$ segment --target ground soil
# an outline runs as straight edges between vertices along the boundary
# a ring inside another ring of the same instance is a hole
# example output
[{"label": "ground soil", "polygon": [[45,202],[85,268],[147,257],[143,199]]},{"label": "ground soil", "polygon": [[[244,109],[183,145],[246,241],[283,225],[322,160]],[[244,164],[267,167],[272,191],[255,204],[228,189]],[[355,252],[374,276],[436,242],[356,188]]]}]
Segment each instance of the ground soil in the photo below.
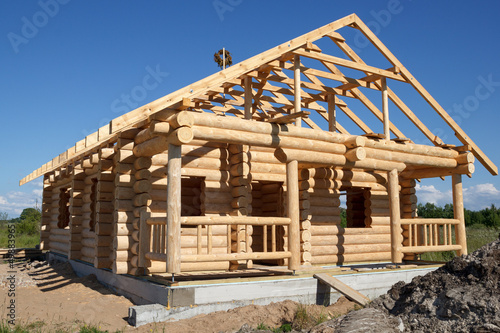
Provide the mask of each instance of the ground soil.
[{"label": "ground soil", "polygon": [[[77,277],[68,263],[54,263],[50,265],[43,261],[36,261],[29,264],[25,262],[16,264],[15,268],[16,286],[16,323],[38,323],[42,332],[53,332],[58,329],[72,332],[85,323],[98,326],[102,330],[132,332],[170,332],[174,333],[197,332],[235,332],[239,330],[255,329],[259,324],[274,328],[294,320],[298,310],[308,313],[309,322],[304,318],[300,323],[301,328],[311,328],[319,321],[339,317],[356,307],[354,303],[342,297],[336,304],[327,307],[315,305],[303,305],[290,301],[279,302],[264,306],[251,305],[227,311],[222,311],[175,322],[150,324],[135,328],[127,325],[128,307],[135,305],[125,297],[117,295],[99,283],[94,276]],[[11,299],[8,295],[9,281],[8,264],[0,264],[0,315],[2,319],[7,318],[7,305]]]}]

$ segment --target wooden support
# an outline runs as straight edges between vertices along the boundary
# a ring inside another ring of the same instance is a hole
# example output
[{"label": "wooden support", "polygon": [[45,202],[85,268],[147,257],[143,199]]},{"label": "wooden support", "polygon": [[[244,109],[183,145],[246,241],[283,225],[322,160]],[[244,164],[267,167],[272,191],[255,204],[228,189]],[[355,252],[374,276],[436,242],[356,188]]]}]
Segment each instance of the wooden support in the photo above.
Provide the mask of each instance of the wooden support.
[{"label": "wooden support", "polygon": [[300,209],[299,204],[298,171],[298,161],[293,161],[287,162],[286,167],[287,204],[288,214],[290,221],[288,235],[288,249],[292,255],[288,262],[288,268],[294,271],[300,269]]},{"label": "wooden support", "polygon": [[388,100],[388,96],[386,78],[382,76],[381,80],[382,84],[382,98],[383,120],[383,124],[384,130],[385,140],[390,140],[390,124],[389,117]]},{"label": "wooden support", "polygon": [[166,260],[167,270],[168,273],[180,273],[181,269],[180,255],[181,239],[181,229],[180,225],[181,211],[181,146],[170,144],[168,146],[168,156],[169,160],[167,166],[167,177],[168,181],[167,188],[167,226],[166,230],[167,234],[167,256]]},{"label": "wooden support", "polygon": [[393,263],[402,263],[403,256],[401,251],[402,243],[402,233],[400,217],[400,208],[399,191],[398,187],[399,181],[398,172],[395,168],[394,170],[388,172],[390,211],[391,240],[391,259]]},{"label": "wooden support", "polygon": [[[301,79],[300,74],[301,76],[300,63],[300,56],[298,55],[294,55],[294,108],[293,113],[297,113],[301,112]],[[295,124],[297,127],[301,127],[301,120],[300,118],[296,120]]]},{"label": "wooden support", "polygon": [[467,245],[465,223],[464,209],[463,198],[463,191],[461,175],[459,174],[453,174],[452,177],[453,206],[454,208],[454,218],[461,222],[456,226],[456,244],[461,246],[461,249],[457,251],[457,255],[467,255]]},{"label": "wooden support", "polygon": [[295,112],[291,114],[268,119],[267,118],[267,122],[279,124],[286,124],[291,123],[295,120],[300,123],[300,119],[296,120],[298,118],[307,118],[310,114],[310,112],[306,111],[301,111],[299,112]]},{"label": "wooden support", "polygon": [[244,87],[245,91],[244,98],[245,99],[244,104],[244,118],[248,120],[252,119],[252,98],[253,100],[252,91],[252,79],[250,76],[246,76],[244,80]]},{"label": "wooden support", "polygon": [[328,128],[330,132],[336,132],[337,130],[336,114],[335,101],[335,95],[330,93],[327,97],[328,107]]},{"label": "wooden support", "polygon": [[326,273],[321,273],[317,274],[313,274],[315,278],[328,285],[341,293],[351,300],[363,306],[364,306],[370,302],[370,299],[357,291],[353,289],[339,280]]}]

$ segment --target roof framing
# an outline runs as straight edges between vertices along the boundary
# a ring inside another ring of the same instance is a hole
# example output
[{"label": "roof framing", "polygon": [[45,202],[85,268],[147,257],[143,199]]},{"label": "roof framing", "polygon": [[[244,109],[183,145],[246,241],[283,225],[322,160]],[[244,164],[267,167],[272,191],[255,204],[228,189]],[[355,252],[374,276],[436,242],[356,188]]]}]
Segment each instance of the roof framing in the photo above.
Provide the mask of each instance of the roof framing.
[{"label": "roof framing", "polygon": [[[294,56],[312,59],[323,65],[319,68],[300,64],[301,74],[307,79],[300,82],[301,109],[307,109],[301,114],[303,122],[311,128],[321,130],[321,127],[308,117],[310,110],[317,113],[325,120],[329,119],[328,111],[323,105],[329,103],[329,96],[335,96],[333,104],[344,113],[366,134],[373,134],[371,128],[354,112],[350,109],[344,98],[358,99],[376,118],[383,122],[383,113],[363,94],[362,89],[382,90],[382,78],[404,82],[410,84],[452,129],[458,138],[493,175],[498,175],[498,169],[476,144],[466,134],[429,93],[362,21],[355,13],[319,28],[214,74],[116,118],[107,125],[78,142],[74,146],[56,157],[21,180],[20,186],[38,177],[72,165],[101,148],[112,145],[117,140],[119,133],[132,128],[140,128],[148,123],[151,115],[166,109],[200,111],[224,115],[228,113],[241,118],[245,118],[245,107],[251,108],[252,119],[260,121],[285,122],[298,117],[290,115],[294,112],[294,78],[287,75],[284,71],[293,72],[295,66],[293,62]],[[393,67],[385,69],[370,66],[357,55],[338,31],[345,26],[360,30]],[[447,147],[440,138],[433,134],[408,106],[401,100],[393,90],[387,88],[389,98],[400,111],[436,146]],[[327,38],[340,48],[349,59],[342,58],[323,53],[321,49],[312,43],[322,38]],[[343,67],[359,71],[364,74],[359,78],[346,77],[338,67]],[[389,123],[390,131],[399,139],[405,139],[404,135],[393,123]],[[334,129],[342,133],[348,133],[342,125],[337,122]],[[324,83],[320,78],[340,82],[333,86]],[[253,102],[245,102],[245,93],[251,94]],[[251,84],[249,91],[245,90],[245,82]]]}]

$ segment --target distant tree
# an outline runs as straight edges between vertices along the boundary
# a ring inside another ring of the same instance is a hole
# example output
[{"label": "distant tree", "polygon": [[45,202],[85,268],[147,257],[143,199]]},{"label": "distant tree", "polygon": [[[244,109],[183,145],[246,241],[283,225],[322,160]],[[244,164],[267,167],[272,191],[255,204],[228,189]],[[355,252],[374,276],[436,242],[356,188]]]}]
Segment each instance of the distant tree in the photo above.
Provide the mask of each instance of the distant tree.
[{"label": "distant tree", "polygon": [[33,235],[38,233],[40,229],[41,213],[39,209],[35,208],[25,208],[18,219],[16,219],[16,232],[20,234],[24,234]]}]

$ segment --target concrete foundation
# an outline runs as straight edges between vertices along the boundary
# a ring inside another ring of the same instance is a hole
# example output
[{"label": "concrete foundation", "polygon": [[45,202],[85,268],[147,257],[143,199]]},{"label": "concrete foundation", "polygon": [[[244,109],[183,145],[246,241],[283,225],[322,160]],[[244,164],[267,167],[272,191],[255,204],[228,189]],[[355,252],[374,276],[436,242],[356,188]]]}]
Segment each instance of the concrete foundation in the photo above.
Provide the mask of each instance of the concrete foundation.
[{"label": "concrete foundation", "polygon": [[[303,272],[297,276],[286,275],[261,278],[257,277],[242,279],[226,279],[203,281],[191,281],[185,285],[168,285],[149,280],[145,278],[114,274],[109,270],[95,268],[91,265],[80,261],[70,260],[60,255],[49,253],[49,260],[56,260],[69,261],[77,275],[82,276],[90,274],[94,274],[100,282],[119,293],[129,298],[137,305],[157,304],[146,308],[136,307],[131,308],[129,321],[135,325],[140,325],[154,321],[177,320],[189,318],[198,315],[252,304],[261,305],[287,300],[291,300],[306,304],[317,304],[328,305],[337,301],[341,294],[315,279],[312,273]],[[338,279],[352,288],[372,299],[387,292],[393,284],[399,281],[410,282],[414,277],[425,274],[436,269],[440,265],[434,265],[407,269],[397,269],[393,270],[375,269],[354,273],[347,273],[339,271],[337,267],[313,267],[316,271],[320,270],[333,275]]]}]

